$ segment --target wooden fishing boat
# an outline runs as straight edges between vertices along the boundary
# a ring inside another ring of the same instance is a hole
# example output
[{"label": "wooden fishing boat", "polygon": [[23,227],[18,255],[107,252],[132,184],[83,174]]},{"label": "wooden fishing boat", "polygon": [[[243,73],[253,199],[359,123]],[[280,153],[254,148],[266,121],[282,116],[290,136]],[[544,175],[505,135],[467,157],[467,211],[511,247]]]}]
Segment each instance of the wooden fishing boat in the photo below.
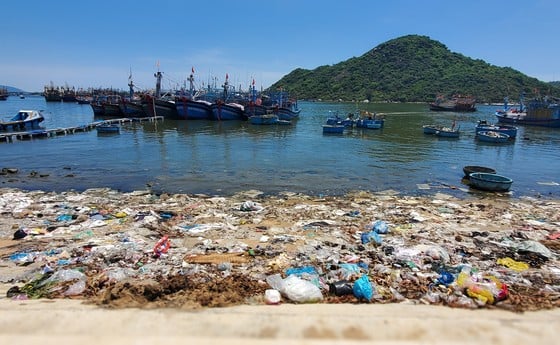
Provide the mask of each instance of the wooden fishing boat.
[{"label": "wooden fishing boat", "polygon": [[467,178],[468,179],[470,174],[472,173],[479,172],[494,174],[496,173],[496,170],[492,168],[481,166],[465,166],[464,165],[463,170],[466,179]]},{"label": "wooden fishing boat", "polygon": [[474,188],[487,191],[502,192],[506,192],[510,190],[513,180],[507,177],[500,175],[488,173],[478,172],[469,174],[470,185]]},{"label": "wooden fishing boat", "polygon": [[504,143],[509,141],[510,137],[510,136],[504,133],[502,133],[494,131],[479,131],[476,136],[477,140],[484,142],[497,143]]}]

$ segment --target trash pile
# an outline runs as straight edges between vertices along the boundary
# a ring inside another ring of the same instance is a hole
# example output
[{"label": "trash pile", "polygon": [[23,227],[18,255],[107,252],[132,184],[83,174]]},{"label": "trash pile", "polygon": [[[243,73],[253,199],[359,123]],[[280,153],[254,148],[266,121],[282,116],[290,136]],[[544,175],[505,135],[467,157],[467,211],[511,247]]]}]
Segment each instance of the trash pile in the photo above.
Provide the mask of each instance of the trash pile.
[{"label": "trash pile", "polygon": [[535,310],[560,307],[560,226],[559,201],[529,198],[513,199],[492,196],[460,199],[443,194],[426,197],[388,195],[356,192],[341,196],[314,196],[290,193],[266,196],[257,191],[249,191],[228,197],[179,194],[155,195],[145,190],[127,193],[104,189],[60,193],[3,189],[0,198],[0,283],[7,297],[16,300],[35,298],[80,298],[108,307],[139,307],[148,306],[190,308],[217,307],[240,304],[316,303],[404,303],[435,304],[466,308],[500,308],[515,311]]}]

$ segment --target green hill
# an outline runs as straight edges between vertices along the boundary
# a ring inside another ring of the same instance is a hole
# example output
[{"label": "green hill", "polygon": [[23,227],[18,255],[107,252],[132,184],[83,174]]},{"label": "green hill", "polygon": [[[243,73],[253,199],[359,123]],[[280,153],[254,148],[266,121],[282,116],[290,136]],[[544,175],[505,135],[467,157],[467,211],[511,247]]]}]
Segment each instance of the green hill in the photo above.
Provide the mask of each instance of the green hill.
[{"label": "green hill", "polygon": [[294,70],[272,85],[270,89],[277,89],[281,87],[301,99],[313,99],[355,101],[375,101],[424,102],[433,100],[437,94],[449,95],[456,93],[474,95],[479,102],[502,102],[506,95],[512,100],[516,100],[522,90],[529,96],[534,94],[534,90],[560,97],[560,88],[554,84],[542,82],[535,78],[529,77],[509,67],[494,66],[479,59],[473,59],[451,51],[445,45],[426,36],[410,35],[394,39],[381,44],[359,57],[354,57],[331,66],[321,66],[313,70],[301,69]]}]

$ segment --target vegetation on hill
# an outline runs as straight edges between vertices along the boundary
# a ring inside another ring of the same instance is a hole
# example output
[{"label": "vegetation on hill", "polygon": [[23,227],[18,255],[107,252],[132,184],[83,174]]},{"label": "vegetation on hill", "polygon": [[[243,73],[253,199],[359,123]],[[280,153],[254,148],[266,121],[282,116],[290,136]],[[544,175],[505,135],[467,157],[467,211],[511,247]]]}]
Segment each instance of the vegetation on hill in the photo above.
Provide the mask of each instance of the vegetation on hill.
[{"label": "vegetation on hill", "polygon": [[320,99],[324,100],[421,102],[432,101],[437,95],[466,94],[475,96],[478,102],[501,102],[506,95],[512,100],[516,100],[521,92],[525,92],[528,97],[532,96],[536,90],[542,94],[560,96],[560,86],[540,81],[535,78],[529,77],[509,67],[497,67],[478,59],[473,59],[451,51],[445,45],[426,36],[410,35],[388,41],[381,44],[359,57],[354,57],[331,66],[325,65],[312,70],[297,68],[272,85],[270,89],[282,88],[301,99]]}]

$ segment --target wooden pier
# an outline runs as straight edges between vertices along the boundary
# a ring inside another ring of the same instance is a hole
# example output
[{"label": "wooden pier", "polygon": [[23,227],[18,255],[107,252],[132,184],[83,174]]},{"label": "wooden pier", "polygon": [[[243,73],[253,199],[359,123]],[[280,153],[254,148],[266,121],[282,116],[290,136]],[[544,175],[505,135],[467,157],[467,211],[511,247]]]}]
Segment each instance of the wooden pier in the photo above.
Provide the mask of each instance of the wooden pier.
[{"label": "wooden pier", "polygon": [[4,133],[0,132],[0,142],[13,142],[17,140],[21,141],[24,140],[30,140],[36,138],[45,138],[63,135],[73,134],[83,132],[88,132],[94,129],[99,125],[104,124],[121,124],[137,122],[153,122],[165,119],[161,116],[157,116],[156,117],[126,118],[111,119],[93,122],[88,124],[73,127],[49,129],[36,129],[18,132],[6,132]]}]

